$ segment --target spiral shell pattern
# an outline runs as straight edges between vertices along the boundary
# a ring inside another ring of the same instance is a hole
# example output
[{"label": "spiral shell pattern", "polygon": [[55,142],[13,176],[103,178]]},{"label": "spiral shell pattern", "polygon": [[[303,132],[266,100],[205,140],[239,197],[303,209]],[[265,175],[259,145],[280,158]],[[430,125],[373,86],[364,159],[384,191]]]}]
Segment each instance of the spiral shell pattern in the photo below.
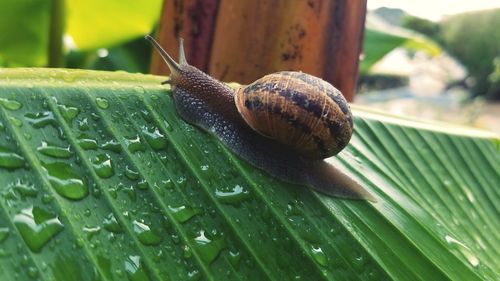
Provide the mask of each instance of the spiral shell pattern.
[{"label": "spiral shell pattern", "polygon": [[352,116],[347,102],[341,92],[322,79],[300,72],[278,72],[266,76],[245,87],[238,89],[235,95],[235,102],[239,112],[249,126],[261,134],[278,141],[290,147],[305,157],[313,159],[322,159],[335,155],[345,147],[351,138],[353,130]]}]

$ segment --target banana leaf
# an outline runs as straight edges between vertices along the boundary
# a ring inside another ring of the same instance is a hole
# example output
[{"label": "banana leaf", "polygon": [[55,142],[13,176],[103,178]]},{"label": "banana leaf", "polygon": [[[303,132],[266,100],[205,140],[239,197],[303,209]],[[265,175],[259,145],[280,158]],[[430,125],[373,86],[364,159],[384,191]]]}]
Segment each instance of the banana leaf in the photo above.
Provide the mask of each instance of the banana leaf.
[{"label": "banana leaf", "polygon": [[349,200],[327,197],[304,187],[283,183],[240,160],[210,135],[187,124],[178,117],[168,87],[159,85],[164,77],[128,73],[54,69],[1,69],[0,74],[0,280],[500,280],[500,165],[499,138],[491,133],[444,124],[395,117],[353,105],[355,133],[348,147],[337,156],[328,160],[361,183],[377,198],[377,202]]}]

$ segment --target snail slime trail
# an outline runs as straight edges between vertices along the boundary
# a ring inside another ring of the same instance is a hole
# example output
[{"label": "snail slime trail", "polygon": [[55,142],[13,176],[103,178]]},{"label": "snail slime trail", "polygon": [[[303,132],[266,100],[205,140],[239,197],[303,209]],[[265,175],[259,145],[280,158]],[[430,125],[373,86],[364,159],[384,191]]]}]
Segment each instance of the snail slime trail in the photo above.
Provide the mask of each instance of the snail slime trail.
[{"label": "snail slime trail", "polygon": [[376,201],[361,185],[322,159],[338,154],[348,143],[353,131],[352,116],[347,102],[341,93],[330,84],[322,79],[300,72],[280,72],[264,76],[250,85],[234,90],[187,63],[184,53],[182,38],[180,42],[179,63],[175,62],[171,57],[150,35],[144,37],[155,46],[171,71],[170,80],[163,82],[171,84],[173,98],[177,112],[185,121],[211,133],[242,159],[278,178],[286,182],[308,186],[317,191],[331,196],[354,199],[365,199]]}]

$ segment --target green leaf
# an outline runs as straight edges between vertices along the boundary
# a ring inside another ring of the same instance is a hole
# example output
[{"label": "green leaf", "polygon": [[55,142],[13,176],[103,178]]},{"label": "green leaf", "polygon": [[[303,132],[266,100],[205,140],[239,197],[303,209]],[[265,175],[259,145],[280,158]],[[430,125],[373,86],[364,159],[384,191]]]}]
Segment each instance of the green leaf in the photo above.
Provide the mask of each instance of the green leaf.
[{"label": "green leaf", "polygon": [[427,38],[410,33],[399,32],[392,32],[389,30],[383,31],[370,28],[366,28],[364,36],[363,47],[363,59],[360,65],[360,72],[363,74],[368,73],[372,66],[397,47],[403,47],[412,51],[423,51],[432,56],[438,55],[441,51],[441,49],[438,44]]},{"label": "green leaf", "polygon": [[377,203],[329,198],[303,187],[282,183],[241,161],[210,135],[183,122],[176,113],[168,88],[159,84],[165,77],[111,72],[48,69],[11,69],[0,71],[0,271],[0,280],[176,280],[491,280],[499,278],[500,156],[497,137],[488,133],[440,124],[397,118],[355,106],[355,133],[350,144],[339,156],[328,160],[359,181],[378,199]]},{"label": "green leaf", "polygon": [[42,66],[47,63],[47,59],[49,35],[49,28],[51,1],[37,0],[39,1],[17,1],[10,0],[6,1],[0,1],[0,39],[0,65],[11,66],[25,65],[38,66]]},{"label": "green leaf", "polygon": [[158,20],[161,10],[162,0],[132,1],[108,1],[88,0],[86,1],[67,1],[67,33],[73,40],[78,49],[83,50],[93,50],[99,48],[114,46],[144,35],[151,32],[153,26]]},{"label": "green leaf", "polygon": [[[50,66],[55,66],[63,65],[63,35],[68,35],[66,42],[69,48],[76,48],[81,54],[86,56],[101,48],[114,48],[110,51],[113,55],[110,59],[113,67],[124,67],[133,71],[143,69],[136,63],[142,58],[135,58],[134,48],[141,47],[136,43],[121,49],[116,46],[143,36],[152,31],[160,16],[162,0],[130,1],[109,0],[105,1],[90,0],[84,1],[45,0],[19,1],[8,0],[0,2],[0,57],[0,66],[47,66],[51,58]],[[146,41],[143,45],[149,45]]]},{"label": "green leaf", "polygon": [[364,34],[363,49],[363,59],[360,65],[360,72],[365,73],[378,61],[391,51],[405,42],[405,38],[398,36],[391,35],[386,33],[370,29],[366,29]]}]

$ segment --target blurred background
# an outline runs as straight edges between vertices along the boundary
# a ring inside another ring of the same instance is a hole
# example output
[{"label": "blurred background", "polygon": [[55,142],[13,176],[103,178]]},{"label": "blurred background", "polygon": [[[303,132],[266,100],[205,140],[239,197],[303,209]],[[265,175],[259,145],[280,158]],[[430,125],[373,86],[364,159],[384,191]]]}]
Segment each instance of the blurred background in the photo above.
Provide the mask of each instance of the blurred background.
[{"label": "blurred background", "polygon": [[364,47],[365,57],[361,63],[357,94],[354,102],[377,107],[389,112],[406,114],[420,118],[435,119],[464,124],[487,129],[500,133],[500,45],[500,1],[490,0],[465,1],[461,0],[432,0],[410,1],[384,0],[368,0]]},{"label": "blurred background", "polygon": [[215,0],[199,1],[147,0],[143,1],[49,0],[1,0],[0,5],[0,67],[57,67],[149,73],[166,73],[159,60],[152,58],[152,47],[142,38],[146,34],[155,34],[171,53],[177,52],[175,38],[185,37],[188,61],[222,80],[247,83],[256,76],[283,69],[300,69],[328,80],[341,89],[352,102],[389,112],[424,119],[442,120],[500,132],[500,0],[422,0],[314,1],[233,1]]}]

